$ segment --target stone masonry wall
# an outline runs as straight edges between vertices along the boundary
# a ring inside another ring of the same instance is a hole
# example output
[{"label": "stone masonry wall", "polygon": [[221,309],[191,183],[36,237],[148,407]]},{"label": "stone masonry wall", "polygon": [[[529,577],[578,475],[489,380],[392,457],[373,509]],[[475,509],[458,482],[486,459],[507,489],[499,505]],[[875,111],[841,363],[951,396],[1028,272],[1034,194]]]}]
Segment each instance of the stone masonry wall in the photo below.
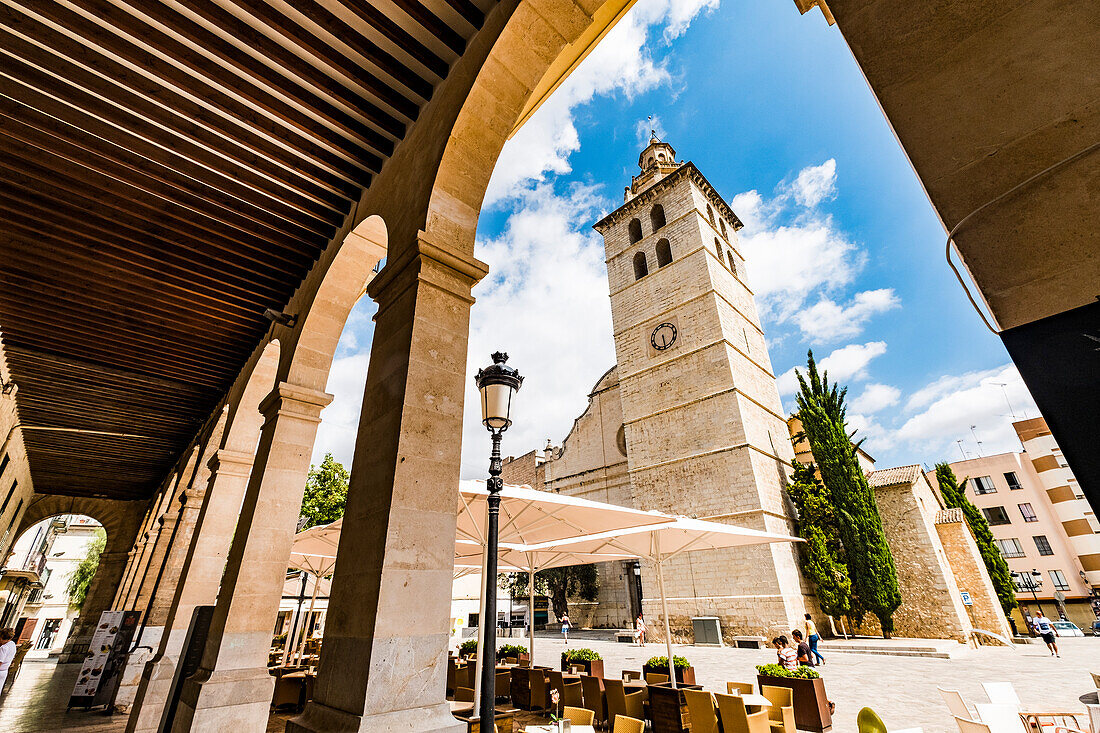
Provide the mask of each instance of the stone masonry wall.
[{"label": "stone masonry wall", "polygon": [[937,511],[935,527],[953,572],[960,591],[966,591],[970,594],[973,605],[966,607],[972,626],[976,628],[1011,637],[1011,632],[985,565],[960,508]]}]

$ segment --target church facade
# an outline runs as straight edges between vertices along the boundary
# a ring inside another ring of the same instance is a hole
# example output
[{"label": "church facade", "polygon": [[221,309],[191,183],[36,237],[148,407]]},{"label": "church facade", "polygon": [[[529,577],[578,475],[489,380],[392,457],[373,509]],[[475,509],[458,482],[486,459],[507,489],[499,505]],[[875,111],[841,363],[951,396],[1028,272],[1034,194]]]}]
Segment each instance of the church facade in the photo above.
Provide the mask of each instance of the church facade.
[{"label": "church facade", "polygon": [[[504,480],[641,509],[654,509],[788,535],[793,529],[784,490],[793,453],[763,333],[736,236],[742,222],[692,162],[677,163],[672,145],[653,139],[639,157],[640,172],[625,191],[624,204],[594,226],[604,237],[617,363],[594,387],[589,405],[559,449],[525,455],[506,464]],[[728,634],[760,634],[793,628],[814,600],[798,569],[795,547],[782,544],[683,555],[667,565],[666,586],[673,626],[689,634],[691,616],[718,616]],[[601,626],[628,626],[637,612],[656,618],[656,577],[648,564],[616,563],[602,566],[601,597],[588,611],[578,606],[579,620]]]}]

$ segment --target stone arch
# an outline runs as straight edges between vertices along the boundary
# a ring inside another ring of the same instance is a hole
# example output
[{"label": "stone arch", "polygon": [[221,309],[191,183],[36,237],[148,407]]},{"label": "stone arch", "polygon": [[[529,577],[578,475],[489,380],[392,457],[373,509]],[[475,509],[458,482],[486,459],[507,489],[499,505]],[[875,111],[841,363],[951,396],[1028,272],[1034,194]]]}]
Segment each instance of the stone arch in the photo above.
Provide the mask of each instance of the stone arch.
[{"label": "stone arch", "polygon": [[712,226],[716,225],[715,224],[715,218],[712,206],[708,204],[706,208],[708,218]]},{"label": "stone arch", "polygon": [[373,215],[361,221],[347,234],[325,272],[302,320],[297,326],[295,342],[284,356],[280,373],[287,375],[281,381],[323,392],[327,385],[330,368],[348,317],[352,309],[364,293],[380,261],[387,256],[388,236],[386,223],[381,216]]},{"label": "stone arch", "polygon": [[108,548],[128,551],[133,544],[148,505],[148,501],[124,501],[54,495],[34,495],[24,514],[16,534],[16,538],[43,520],[56,516],[71,514],[89,516],[100,523],[107,534]]},{"label": "stone arch", "polygon": [[650,212],[650,216],[652,228],[653,231],[657,231],[666,225],[666,219],[664,209],[660,203],[656,203],[652,208]]},{"label": "stone arch", "polygon": [[639,242],[643,237],[640,219],[634,218],[629,222],[628,231],[630,242],[632,244]]},{"label": "stone arch", "polygon": [[717,236],[714,241],[716,249],[716,253],[719,260],[721,262],[723,258],[723,249],[721,244]]},{"label": "stone arch", "polygon": [[273,339],[264,345],[249,372],[247,379],[242,382],[240,396],[230,402],[229,409],[224,417],[225,423],[222,435],[221,448],[241,453],[252,454],[255,450],[264,418],[259,410],[259,405],[275,386],[280,364],[281,342]]},{"label": "stone arch", "polygon": [[724,219],[719,219],[720,228],[722,236],[728,239],[728,235],[726,225]]},{"label": "stone arch", "polygon": [[734,257],[732,251],[728,251],[727,255],[730,271],[737,277],[737,269]]},{"label": "stone arch", "polygon": [[656,258],[658,267],[664,267],[672,262],[672,253],[669,240],[662,238],[656,243]]},{"label": "stone arch", "polygon": [[638,280],[648,275],[648,266],[646,256],[642,250],[634,254],[633,263],[634,272],[636,280]]}]

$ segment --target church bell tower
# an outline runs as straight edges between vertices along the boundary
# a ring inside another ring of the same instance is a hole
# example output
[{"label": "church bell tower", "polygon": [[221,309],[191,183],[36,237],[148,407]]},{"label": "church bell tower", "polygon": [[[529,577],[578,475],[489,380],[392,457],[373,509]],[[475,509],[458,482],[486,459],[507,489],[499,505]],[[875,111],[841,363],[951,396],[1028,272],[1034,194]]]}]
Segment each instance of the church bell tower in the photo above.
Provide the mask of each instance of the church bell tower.
[{"label": "church bell tower", "polygon": [[[774,532],[789,534],[794,530],[783,493],[793,453],[764,336],[738,241],[741,221],[692,162],[677,162],[674,147],[653,136],[639,158],[640,171],[626,188],[623,205],[594,225],[604,239],[633,505]],[[719,616],[726,634],[760,633],[772,629],[792,629],[808,605],[793,545],[782,544],[685,554],[668,565],[665,576],[673,627],[687,629],[693,616]],[[642,567],[646,617],[658,617],[655,573]]]}]

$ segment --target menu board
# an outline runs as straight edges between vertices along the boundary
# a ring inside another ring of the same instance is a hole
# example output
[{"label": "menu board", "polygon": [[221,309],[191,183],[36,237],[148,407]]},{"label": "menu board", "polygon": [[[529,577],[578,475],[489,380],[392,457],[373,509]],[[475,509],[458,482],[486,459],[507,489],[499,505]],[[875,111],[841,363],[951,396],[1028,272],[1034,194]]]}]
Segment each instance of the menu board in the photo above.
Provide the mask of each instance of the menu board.
[{"label": "menu board", "polygon": [[86,707],[109,704],[117,683],[117,678],[126,657],[140,614],[132,611],[103,611],[90,641],[87,655],[81,664],[81,668],[68,707],[82,706]]}]

